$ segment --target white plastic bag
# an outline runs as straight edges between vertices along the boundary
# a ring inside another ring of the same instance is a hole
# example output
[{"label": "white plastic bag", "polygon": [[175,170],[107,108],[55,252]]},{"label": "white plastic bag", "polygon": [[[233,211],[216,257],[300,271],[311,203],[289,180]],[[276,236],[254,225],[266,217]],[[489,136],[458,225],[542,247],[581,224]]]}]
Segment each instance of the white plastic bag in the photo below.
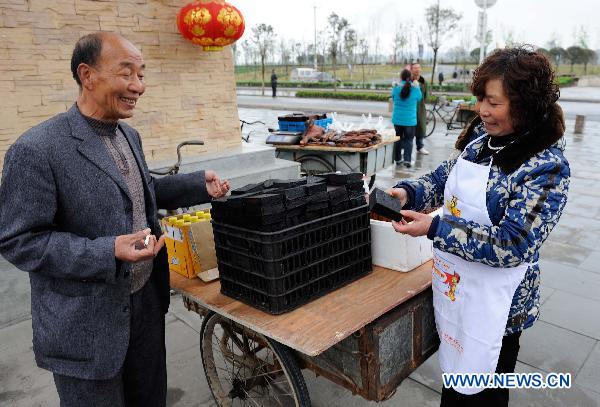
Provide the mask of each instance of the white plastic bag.
[{"label": "white plastic bag", "polygon": [[363,115],[362,113],[362,121],[360,125],[359,124],[359,129],[369,129],[374,128],[372,121],[372,117],[371,113],[369,113],[367,118],[364,113]]}]

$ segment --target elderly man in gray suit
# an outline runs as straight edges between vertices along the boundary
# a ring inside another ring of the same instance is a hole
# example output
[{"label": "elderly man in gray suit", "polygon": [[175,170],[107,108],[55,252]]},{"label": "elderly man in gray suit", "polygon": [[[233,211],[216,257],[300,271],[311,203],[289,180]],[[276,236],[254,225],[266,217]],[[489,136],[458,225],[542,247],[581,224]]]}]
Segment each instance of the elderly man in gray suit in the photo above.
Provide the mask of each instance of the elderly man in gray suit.
[{"label": "elderly man in gray suit", "polygon": [[140,51],[126,39],[111,33],[96,33],[81,37],[72,53],[71,70],[80,90],[77,101],[66,113],[60,114],[27,131],[14,143],[6,154],[0,192],[0,253],[20,269],[29,272],[31,287],[31,304],[34,351],[37,365],[52,372],[62,406],[164,406],[166,402],[165,316],[169,304],[168,262],[163,237],[155,238],[160,232],[156,208],[171,209],[195,205],[226,194],[230,186],[227,181],[222,182],[211,170],[156,179],[149,175],[138,132],[120,120],[132,117],[137,102],[144,92],[144,62]]}]

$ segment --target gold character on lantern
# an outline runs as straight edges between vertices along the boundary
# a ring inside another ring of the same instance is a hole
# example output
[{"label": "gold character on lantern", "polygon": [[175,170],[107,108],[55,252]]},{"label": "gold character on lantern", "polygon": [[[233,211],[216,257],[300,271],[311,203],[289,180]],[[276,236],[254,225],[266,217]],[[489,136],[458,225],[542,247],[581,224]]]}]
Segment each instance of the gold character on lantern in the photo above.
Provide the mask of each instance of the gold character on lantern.
[{"label": "gold character on lantern", "polygon": [[212,17],[208,9],[204,8],[197,9],[190,9],[184,18],[184,23],[188,25],[194,24],[195,25],[199,24],[200,25],[206,25],[211,21]]},{"label": "gold character on lantern", "polygon": [[217,17],[217,21],[226,26],[238,26],[242,23],[242,19],[240,15],[233,8],[229,7],[224,7],[226,8],[221,9]]}]

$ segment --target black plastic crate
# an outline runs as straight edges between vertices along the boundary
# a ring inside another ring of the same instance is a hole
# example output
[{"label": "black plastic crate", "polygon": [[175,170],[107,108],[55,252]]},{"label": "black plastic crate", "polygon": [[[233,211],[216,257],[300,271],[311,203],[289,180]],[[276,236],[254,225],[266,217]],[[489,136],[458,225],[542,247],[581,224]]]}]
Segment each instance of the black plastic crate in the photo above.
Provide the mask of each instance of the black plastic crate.
[{"label": "black plastic crate", "polygon": [[242,267],[236,267],[219,261],[220,277],[237,283],[260,293],[272,296],[277,296],[282,295],[330,275],[335,272],[357,262],[371,257],[370,242],[369,242],[336,255],[323,258],[306,266],[297,269],[290,273],[285,274],[283,277],[271,278],[248,272]]},{"label": "black plastic crate", "polygon": [[237,251],[243,254],[261,258],[267,261],[274,260],[304,251],[307,247],[311,247],[328,241],[333,238],[346,235],[351,232],[370,227],[367,205],[363,205],[352,209],[326,216],[295,226],[275,232],[262,232],[224,224],[212,220],[215,246]]},{"label": "black plastic crate", "polygon": [[221,292],[226,295],[241,301],[271,314],[280,314],[296,308],[352,282],[368,274],[372,271],[371,257],[362,259],[333,271],[313,281],[306,283],[301,286],[279,295],[270,295],[247,286],[237,281],[232,281],[226,276],[221,275]]},{"label": "black plastic crate", "polygon": [[[217,246],[216,252],[219,263],[219,268],[224,264],[242,270],[248,274],[252,274],[260,278],[278,278],[303,269],[310,265],[326,260],[330,257],[334,257],[344,255],[348,251],[370,242],[370,230],[366,227],[348,234],[332,239],[327,242],[308,247],[301,251],[275,260],[266,260],[262,258],[241,253],[234,249]],[[350,252],[350,256],[354,255]]]}]

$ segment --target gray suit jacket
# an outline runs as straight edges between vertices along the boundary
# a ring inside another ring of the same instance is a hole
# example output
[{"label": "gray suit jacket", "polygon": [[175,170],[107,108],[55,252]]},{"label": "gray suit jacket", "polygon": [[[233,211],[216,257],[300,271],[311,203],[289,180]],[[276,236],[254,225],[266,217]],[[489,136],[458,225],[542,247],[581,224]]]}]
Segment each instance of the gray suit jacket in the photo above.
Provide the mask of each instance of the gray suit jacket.
[{"label": "gray suit jacket", "polygon": [[[132,233],[132,203],[124,181],[107,149],[74,105],[68,112],[56,116],[24,133],[6,153],[0,192],[0,253],[21,270],[29,272],[31,287],[31,304],[34,352],[38,366],[59,374],[88,379],[105,379],[113,377],[121,367],[128,347],[130,318],[129,311],[130,293],[129,276],[123,264],[115,259],[114,242],[117,235]],[[168,209],[195,205],[209,200],[205,185],[203,171],[156,179],[150,176],[142,150],[139,134],[128,125],[121,124],[138,164],[144,184],[147,221],[154,234],[161,235],[156,213],[157,207]],[[159,287],[163,311],[167,312],[169,301],[169,281],[167,256],[164,247],[155,259],[152,277]]]}]

